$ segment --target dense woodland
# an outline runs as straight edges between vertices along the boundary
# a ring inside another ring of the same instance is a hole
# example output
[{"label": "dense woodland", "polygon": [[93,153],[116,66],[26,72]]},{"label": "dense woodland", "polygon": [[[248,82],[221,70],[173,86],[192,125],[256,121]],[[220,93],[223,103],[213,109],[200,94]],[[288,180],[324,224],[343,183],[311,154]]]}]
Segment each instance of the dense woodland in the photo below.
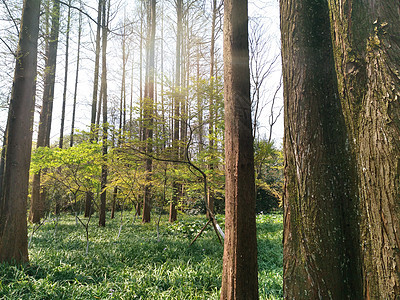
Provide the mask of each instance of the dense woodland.
[{"label": "dense woodland", "polygon": [[[103,228],[117,216],[120,223],[118,238],[132,215],[143,224],[156,223],[158,240],[161,220],[165,214],[171,224],[187,215],[206,215],[206,221],[195,230],[200,234],[192,242],[196,242],[207,226],[213,229],[220,243],[226,243],[224,257],[235,257],[243,262],[238,265],[227,260],[221,285],[222,298],[229,298],[231,293],[253,298],[258,294],[257,265],[256,214],[280,210],[283,181],[282,171],[283,157],[273,137],[273,129],[283,109],[280,104],[279,53],[273,53],[264,16],[256,16],[248,26],[247,3],[228,4],[221,1],[135,1],[131,3],[110,0],[88,1],[31,0],[27,1],[3,1],[2,56],[7,67],[3,72],[2,102],[8,111],[8,119],[3,125],[4,140],[1,171],[2,185],[1,230],[0,257],[3,262],[29,263],[28,252],[49,222],[54,222],[55,230],[70,214],[74,215],[78,231],[84,229],[86,244],[84,254],[89,255],[94,223]],[[239,243],[236,239],[238,225],[245,229]],[[229,198],[242,208],[238,209],[224,205]],[[237,157],[248,161],[244,167],[237,168]],[[237,286],[235,273],[238,268],[243,280]],[[272,78],[272,88],[266,88],[266,82]],[[229,35],[233,37],[232,44],[226,42]],[[215,214],[225,214],[223,221]],[[227,64],[232,71],[226,72]],[[232,116],[225,114],[227,108]],[[251,270],[245,267],[250,262]],[[26,221],[28,215],[29,233]]]},{"label": "dense woodland", "polygon": [[[220,297],[224,299],[250,299],[283,297],[287,299],[398,299],[400,292],[399,180],[400,176],[400,105],[400,45],[399,40],[400,10],[395,0],[357,2],[280,0],[281,58],[273,50],[266,5],[253,2],[261,14],[249,19],[248,1],[237,0],[213,1],[113,1],[44,0],[2,1],[1,38],[3,62],[1,100],[9,115],[3,129],[4,134],[0,170],[0,261],[24,266],[29,263],[28,248],[47,244],[40,239],[49,235],[48,222],[52,219],[55,237],[59,223],[64,225],[66,235],[71,231],[72,214],[76,226],[84,233],[85,255],[89,257],[90,243],[102,241],[110,246],[109,238],[98,233],[98,229],[117,226],[115,218],[119,217],[117,241],[131,218],[141,220],[141,230],[154,223],[158,244],[164,239],[165,250],[174,245],[179,226],[189,227],[190,246],[207,237],[207,228],[224,247],[216,251],[221,267],[217,283],[209,283],[201,296],[198,287],[170,297]],[[283,276],[283,288],[278,293],[266,292],[267,281],[262,274],[269,268],[265,239],[272,238],[273,226],[265,226],[264,212],[278,211],[276,219],[283,205],[283,253],[270,241],[269,246],[283,255],[283,266],[273,261]],[[272,135],[282,111],[285,125],[283,155]],[[148,239],[148,248],[141,242],[137,249],[147,249],[154,254],[162,248]],[[201,257],[198,247],[180,251],[188,256]],[[160,261],[166,263],[175,257],[171,255],[160,255]],[[155,292],[142,291],[141,297],[155,297]],[[284,110],[278,105],[282,85]],[[176,285],[162,285],[172,294]],[[282,80],[276,75],[282,60]],[[96,240],[91,240],[93,227],[97,228]],[[168,215],[168,222],[160,221]]]},{"label": "dense woodland", "polygon": [[[222,43],[223,4],[217,1],[166,1],[155,4],[148,1],[136,1],[132,6],[122,1],[93,3],[74,1],[42,1],[41,5],[43,13],[40,18],[38,46],[38,73],[33,141],[34,146],[31,170],[29,219],[37,224],[47,213],[67,209],[80,213],[83,209],[88,217],[90,210],[103,212],[100,224],[105,225],[104,210],[112,210],[112,217],[116,208],[135,209],[145,223],[150,221],[150,211],[153,207],[169,210],[171,222],[176,219],[176,209],[206,213],[205,197],[212,212],[224,212],[224,123]],[[251,38],[253,129],[255,137],[258,196],[257,210],[266,212],[279,207],[282,182],[281,173],[282,157],[278,149],[279,144],[272,139],[272,129],[283,108],[278,103],[280,87],[279,80],[271,91],[265,91],[265,83],[273,74],[279,62],[278,55],[268,52],[268,34],[264,38],[263,19],[254,18]],[[3,42],[13,50],[15,45],[21,3],[3,2],[4,16],[8,26]],[[9,98],[10,88],[3,90],[5,105]],[[260,120],[263,109],[267,115],[270,120]],[[12,54],[5,51],[4,56],[13,61]]]}]

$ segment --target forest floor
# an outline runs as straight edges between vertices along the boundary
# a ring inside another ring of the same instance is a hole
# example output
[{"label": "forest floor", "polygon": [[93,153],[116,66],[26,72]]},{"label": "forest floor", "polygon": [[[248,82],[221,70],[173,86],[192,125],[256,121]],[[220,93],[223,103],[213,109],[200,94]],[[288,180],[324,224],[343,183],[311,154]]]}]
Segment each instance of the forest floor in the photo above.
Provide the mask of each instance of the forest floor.
[{"label": "forest floor", "polygon": [[[162,216],[160,224],[160,234],[158,240],[155,221],[158,217],[153,215],[153,222],[149,224],[140,224],[138,219],[132,224],[133,216],[126,214],[126,222],[118,239],[120,224],[119,216],[112,220],[108,219],[105,228],[98,228],[97,219],[92,218],[89,228],[89,250],[86,256],[86,236],[84,227],[80,224],[76,225],[74,216],[64,214],[60,219],[55,234],[55,224],[51,221],[47,222],[35,232],[29,248],[30,258],[30,266],[17,267],[0,264],[0,299],[218,299],[221,282],[223,248],[210,225],[193,245],[189,246],[190,242],[205,223],[205,216],[177,216],[181,219],[173,224],[169,224],[166,216]],[[259,284],[260,299],[282,299],[282,214],[257,215]],[[223,225],[223,216],[218,216],[218,222]]]}]

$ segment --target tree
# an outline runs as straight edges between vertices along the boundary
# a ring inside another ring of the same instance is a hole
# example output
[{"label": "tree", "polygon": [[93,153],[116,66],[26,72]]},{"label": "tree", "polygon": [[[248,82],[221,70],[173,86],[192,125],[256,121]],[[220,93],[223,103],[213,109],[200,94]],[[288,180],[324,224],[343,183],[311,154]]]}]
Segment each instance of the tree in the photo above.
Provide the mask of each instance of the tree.
[{"label": "tree", "polygon": [[155,69],[155,41],[156,19],[156,0],[151,0],[149,4],[148,13],[148,36],[146,48],[147,64],[145,90],[145,97],[143,103],[144,104],[143,111],[144,134],[146,146],[146,153],[148,156],[146,159],[145,166],[147,174],[147,183],[144,188],[143,211],[142,222],[150,222],[151,200],[151,187],[150,180],[151,182],[152,162],[151,155],[153,151],[153,125],[154,121],[153,117],[154,113],[154,91]]},{"label": "tree", "polygon": [[[67,93],[68,74],[69,64],[69,48],[70,34],[71,12],[71,0],[69,0],[68,3],[67,24],[66,38],[65,59],[64,81],[63,96],[62,106],[61,119],[60,131],[59,144],[59,148],[63,148],[64,135],[65,113]],[[56,2],[60,2],[58,1],[56,0]]]},{"label": "tree", "polygon": [[[52,117],[53,108],[54,92],[56,71],[58,42],[60,19],[60,1],[52,1],[53,5],[51,14],[52,22],[50,35],[46,37],[45,64],[44,85],[42,107],[40,115],[39,128],[37,142],[37,147],[48,147],[50,143],[50,137]],[[39,223],[45,212],[45,203],[46,193],[40,186],[42,170],[38,170],[38,172],[33,175],[32,189],[31,206],[29,217],[30,221],[34,223]]]},{"label": "tree", "polygon": [[25,0],[22,12],[21,27],[17,51],[14,79],[9,110],[6,150],[5,157],[5,168],[0,197],[0,261],[23,263],[28,261],[27,236],[26,206],[28,190],[29,172],[30,159],[31,155],[33,115],[35,102],[37,55],[37,43],[39,27],[40,0]]},{"label": "tree", "polygon": [[[351,152],[351,161],[355,162],[356,177],[352,183],[357,183],[356,191],[359,199],[356,215],[361,217],[359,225],[360,243],[355,244],[362,249],[354,249],[361,259],[362,289],[362,299],[394,299],[400,295],[400,268],[399,236],[396,229],[400,227],[399,211],[400,207],[399,198],[398,179],[400,175],[400,146],[398,139],[400,128],[400,79],[398,73],[400,66],[400,51],[398,39],[398,29],[400,25],[398,2],[394,1],[368,2],[361,6],[352,3],[348,8],[351,14],[340,10],[340,3],[329,2],[332,20],[331,28],[338,39],[333,39],[336,73],[338,81],[339,93],[345,120]],[[349,30],[346,35],[344,28]]]},{"label": "tree", "polygon": [[224,248],[221,299],[258,299],[257,243],[256,238],[255,205],[255,184],[254,171],[253,142],[251,120],[250,82],[248,42],[248,30],[247,1],[239,0],[227,0],[224,7],[224,63],[225,117],[225,156],[226,164],[225,171],[226,175],[225,196],[226,209],[225,218],[225,241]]},{"label": "tree", "polygon": [[[210,54],[210,84],[209,107],[209,150],[211,154],[211,162],[209,165],[209,169],[212,171],[215,167],[213,160],[214,144],[214,99],[214,88],[215,74],[214,70],[215,64],[215,44],[216,36],[215,32],[217,12],[218,10],[217,5],[217,1],[213,0],[212,9],[211,37]],[[209,187],[207,203],[209,209],[212,214],[214,211],[214,195],[213,191]],[[207,211],[207,215],[210,213]]]},{"label": "tree", "polygon": [[285,107],[285,138],[284,251],[284,298],[381,299],[395,299],[400,293],[400,258],[398,238],[395,228],[399,228],[398,203],[399,192],[395,185],[398,181],[400,148],[397,141],[400,128],[399,111],[400,80],[395,71],[400,68],[397,29],[400,24],[398,7],[395,1],[359,5],[354,3],[307,1],[281,1],[281,17]]},{"label": "tree", "polygon": [[112,0],[103,0],[102,7],[102,65],[101,88],[101,96],[103,103],[103,127],[102,144],[102,148],[103,158],[104,162],[102,166],[101,179],[101,192],[100,199],[99,222],[99,226],[105,227],[106,215],[106,197],[107,177],[108,173],[107,164],[108,140],[108,135],[107,106],[108,102],[107,87],[107,61],[106,57],[107,47],[108,25],[107,10],[107,3]]},{"label": "tree", "polygon": [[[72,147],[74,143],[75,118],[76,112],[77,96],[79,76],[80,58],[82,29],[82,14],[83,13],[79,12],[79,17],[78,34],[77,55],[77,59],[75,77],[74,95],[73,102],[73,108],[72,117],[71,130],[70,143],[70,147]],[[80,0],[80,8],[82,8],[82,1]]]},{"label": "tree", "polygon": [[[175,94],[173,106],[174,106],[173,119],[173,146],[175,150],[175,159],[178,160],[180,155],[179,147],[180,135],[180,117],[181,95],[181,52],[182,44],[181,46],[182,32],[183,6],[183,0],[177,0],[176,2],[177,24],[176,37],[175,68]],[[179,200],[181,191],[181,185],[175,181],[173,183],[173,197],[170,203],[169,221],[172,222],[176,221],[177,217],[177,213],[176,206]]]},{"label": "tree", "polygon": [[[93,92],[92,96],[91,117],[91,122],[90,131],[91,129],[90,141],[94,141],[96,135],[97,137],[96,119],[96,115],[97,111],[96,111],[98,99],[98,90],[99,72],[100,52],[101,30],[102,6],[103,0],[98,0],[97,23],[96,37],[95,60],[94,75]],[[92,201],[94,196],[92,191],[90,191],[86,194],[85,211],[85,217],[89,216],[91,212],[91,207]]]}]

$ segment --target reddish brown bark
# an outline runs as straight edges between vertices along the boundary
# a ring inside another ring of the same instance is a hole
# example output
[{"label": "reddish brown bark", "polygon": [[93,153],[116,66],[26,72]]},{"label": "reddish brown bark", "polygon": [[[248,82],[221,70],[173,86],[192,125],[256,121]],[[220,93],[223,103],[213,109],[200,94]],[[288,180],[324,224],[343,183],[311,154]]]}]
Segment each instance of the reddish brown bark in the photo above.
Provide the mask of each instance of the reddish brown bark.
[{"label": "reddish brown bark", "polygon": [[400,261],[399,210],[400,145],[398,141],[400,130],[400,79],[398,73],[400,66],[400,46],[398,35],[400,16],[398,1],[372,2],[359,3],[352,1],[287,1],[281,1],[281,19],[285,101],[285,171],[284,292],[285,298],[334,299],[397,299],[400,292]]},{"label": "reddish brown bark", "polygon": [[[146,170],[147,174],[146,178],[147,182],[151,181],[152,165],[152,160],[150,157],[153,151],[153,145],[152,141],[153,135],[154,96],[155,64],[155,41],[156,19],[156,1],[152,0],[150,3],[149,18],[150,21],[148,31],[148,36],[147,53],[148,57],[147,66],[147,73],[144,104],[144,124],[146,148],[146,152],[149,156],[146,160]],[[151,184],[146,185],[144,190],[143,209],[142,222],[146,223],[150,222],[151,202]]]},{"label": "reddish brown bark", "polygon": [[15,262],[19,263],[28,262],[27,231],[27,220],[26,215],[30,160],[31,156],[32,132],[36,85],[37,51],[37,43],[39,27],[40,0],[25,0],[22,13],[20,36],[17,50],[15,71],[9,111],[6,149],[5,158],[5,170],[2,185],[2,194],[0,200],[0,262]]},{"label": "reddish brown bark", "polygon": [[399,142],[400,128],[400,43],[399,39],[400,17],[399,1],[394,0],[388,1],[368,1],[362,4],[355,1],[329,1],[333,33],[335,37],[333,41],[339,90],[350,139],[349,144],[357,167],[358,193],[360,204],[358,210],[361,217],[360,228],[362,271],[363,277],[362,298],[367,299],[398,299],[400,292],[400,235],[398,231],[400,227],[400,191],[399,187],[400,169],[400,146]]},{"label": "reddish brown bark", "polygon": [[226,176],[225,195],[226,208],[225,235],[221,299],[258,299],[257,243],[256,238],[255,205],[255,189],[253,143],[251,120],[250,82],[249,66],[247,1],[239,0],[225,0],[224,41],[224,79],[225,101],[225,157],[226,163],[225,172]]}]

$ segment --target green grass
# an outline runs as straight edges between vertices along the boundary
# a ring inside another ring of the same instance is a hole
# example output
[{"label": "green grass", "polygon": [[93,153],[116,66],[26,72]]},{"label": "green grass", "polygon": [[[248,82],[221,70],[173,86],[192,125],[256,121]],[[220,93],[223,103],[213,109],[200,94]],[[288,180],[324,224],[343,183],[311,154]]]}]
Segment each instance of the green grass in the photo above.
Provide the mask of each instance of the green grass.
[{"label": "green grass", "polygon": [[[54,224],[50,222],[44,225],[36,232],[29,250],[30,256],[30,265],[21,267],[0,264],[0,299],[218,299],[221,285],[222,259],[223,250],[210,226],[206,232],[189,248],[189,243],[204,223],[205,218],[181,216],[179,221],[171,226],[164,215],[160,224],[160,242],[157,241],[155,224],[125,224],[118,240],[119,219],[107,220],[107,225],[104,229],[97,226],[97,219],[93,219],[90,229],[90,243],[89,254],[85,256],[85,232],[81,225],[76,226],[74,216],[63,215],[58,226],[57,234],[54,238]],[[257,216],[259,257],[259,279],[260,299],[282,299],[282,214]],[[219,223],[223,223],[223,219],[219,216]]]}]

